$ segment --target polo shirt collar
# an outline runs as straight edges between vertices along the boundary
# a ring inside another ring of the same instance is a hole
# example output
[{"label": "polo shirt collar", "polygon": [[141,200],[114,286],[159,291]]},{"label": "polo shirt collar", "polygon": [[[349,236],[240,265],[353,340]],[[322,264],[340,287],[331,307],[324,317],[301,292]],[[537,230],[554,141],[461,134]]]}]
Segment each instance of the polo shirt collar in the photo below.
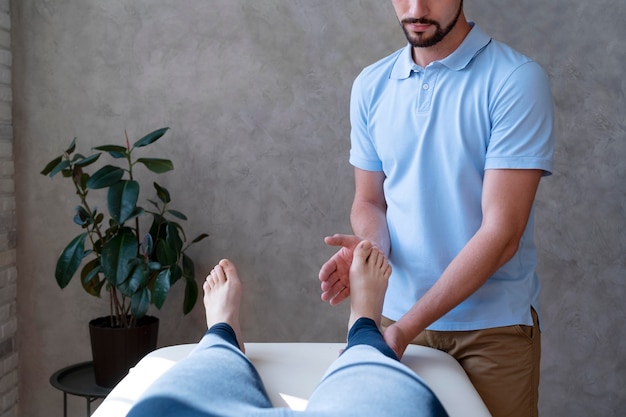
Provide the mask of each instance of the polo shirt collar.
[{"label": "polo shirt collar", "polygon": [[[469,22],[472,28],[466,37],[456,50],[446,57],[441,60],[434,62],[438,62],[452,70],[458,71],[464,69],[479,52],[491,41],[491,37],[486,34],[476,25],[472,22]],[[400,53],[391,71],[390,78],[395,79],[402,79],[409,78],[411,71],[421,68],[412,60],[412,46],[409,43]]]}]

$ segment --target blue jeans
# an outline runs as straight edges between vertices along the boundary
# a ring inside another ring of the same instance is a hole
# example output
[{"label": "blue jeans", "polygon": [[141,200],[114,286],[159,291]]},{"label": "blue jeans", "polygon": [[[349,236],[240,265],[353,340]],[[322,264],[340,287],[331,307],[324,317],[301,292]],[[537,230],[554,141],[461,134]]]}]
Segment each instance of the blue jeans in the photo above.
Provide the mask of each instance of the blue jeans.
[{"label": "blue jeans", "polygon": [[248,358],[240,350],[233,330],[225,322],[212,326],[189,356],[172,367],[150,386],[129,412],[128,417],[155,417],[168,416],[185,417],[312,416],[327,417],[348,416],[371,417],[392,416],[396,417],[421,416],[443,417],[447,415],[440,402],[432,392],[414,372],[399,362],[372,320],[361,317],[350,330],[346,349],[332,364],[309,399],[307,408],[303,411],[294,411],[287,408],[273,408],[260,376]]}]

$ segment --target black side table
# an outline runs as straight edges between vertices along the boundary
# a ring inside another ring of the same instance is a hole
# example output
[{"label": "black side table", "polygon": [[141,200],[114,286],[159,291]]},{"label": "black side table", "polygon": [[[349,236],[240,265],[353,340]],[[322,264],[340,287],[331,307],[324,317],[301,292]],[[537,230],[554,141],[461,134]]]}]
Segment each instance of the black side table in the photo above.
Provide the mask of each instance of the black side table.
[{"label": "black side table", "polygon": [[80,363],[63,368],[54,373],[50,378],[51,385],[63,392],[64,417],[67,417],[67,394],[70,394],[86,398],[87,408],[87,416],[91,416],[91,403],[97,399],[106,397],[112,389],[99,386],[95,382],[93,363],[92,361]]}]

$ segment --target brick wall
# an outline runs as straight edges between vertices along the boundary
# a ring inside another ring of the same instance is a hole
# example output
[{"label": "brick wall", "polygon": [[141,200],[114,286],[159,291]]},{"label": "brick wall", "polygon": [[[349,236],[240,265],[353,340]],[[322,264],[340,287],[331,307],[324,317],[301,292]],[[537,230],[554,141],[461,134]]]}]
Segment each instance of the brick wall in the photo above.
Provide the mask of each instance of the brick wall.
[{"label": "brick wall", "polygon": [[14,176],[13,140],[12,117],[12,104],[11,73],[12,69],[10,0],[0,0],[0,417],[13,417],[17,415],[18,370],[16,335],[17,330],[16,301],[17,292],[16,287],[17,272],[16,267],[16,241]]}]

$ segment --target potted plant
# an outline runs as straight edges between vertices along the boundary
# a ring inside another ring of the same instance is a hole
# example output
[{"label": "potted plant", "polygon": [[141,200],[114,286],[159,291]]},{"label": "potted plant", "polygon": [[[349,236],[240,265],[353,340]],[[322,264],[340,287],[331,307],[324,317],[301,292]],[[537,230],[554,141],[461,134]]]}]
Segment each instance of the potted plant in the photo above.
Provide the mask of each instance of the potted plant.
[{"label": "potted plant", "polygon": [[[169,208],[172,199],[167,189],[155,182],[153,186],[156,198],[148,200],[153,209],[145,209],[139,205],[140,185],[135,179],[135,169],[140,165],[158,175],[175,169],[171,160],[156,158],[135,158],[134,152],[159,140],[169,128],[154,130],[131,145],[127,134],[125,146],[115,145],[95,146],[96,153],[86,156],[76,152],[76,138],[63,153],[48,163],[41,173],[52,177],[59,173],[72,181],[79,203],[75,208],[74,221],[82,230],[62,251],[56,264],[55,277],[59,287],[65,288],[83,264],[80,274],[81,284],[89,295],[100,297],[103,289],[109,294],[110,314],[91,321],[90,326],[96,381],[99,385],[111,387],[116,384],[141,357],[156,347],[158,319],[146,314],[151,304],[161,308],[172,285],[179,281],[185,282],[183,313],[188,314],[196,303],[198,292],[192,259],[185,253],[189,246],[207,237],[206,232],[187,243],[187,237],[179,221],[188,219],[182,212]],[[88,201],[90,192],[106,190],[107,216]],[[90,174],[85,170],[100,159],[102,153],[107,154],[123,166],[107,164]],[[125,342],[121,334],[130,334],[130,340]],[[97,345],[98,340],[106,345],[101,351]],[[137,348],[137,353],[126,355],[131,348]],[[149,342],[140,341],[145,335]],[[141,222],[147,215],[149,222]]]}]

